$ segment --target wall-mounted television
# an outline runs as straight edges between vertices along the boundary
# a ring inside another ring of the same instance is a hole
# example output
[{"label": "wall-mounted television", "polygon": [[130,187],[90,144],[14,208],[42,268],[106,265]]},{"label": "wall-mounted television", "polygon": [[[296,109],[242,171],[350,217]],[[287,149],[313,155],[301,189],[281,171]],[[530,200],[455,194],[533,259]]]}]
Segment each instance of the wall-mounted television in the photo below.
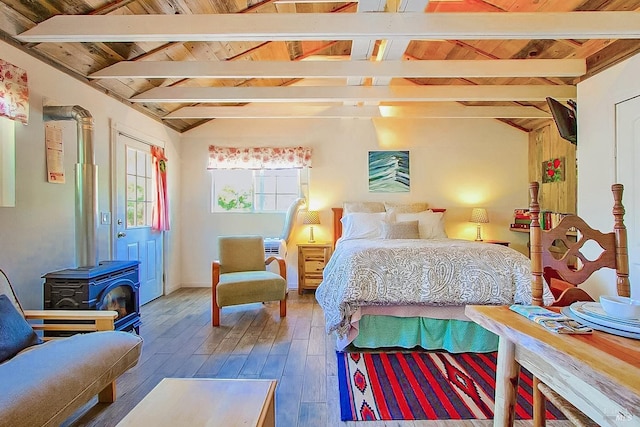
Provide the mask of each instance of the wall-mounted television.
[{"label": "wall-mounted television", "polygon": [[576,109],[574,102],[570,103],[571,108],[568,107],[556,100],[548,96],[546,99],[559,132],[560,136],[574,144],[577,144],[577,132]]}]

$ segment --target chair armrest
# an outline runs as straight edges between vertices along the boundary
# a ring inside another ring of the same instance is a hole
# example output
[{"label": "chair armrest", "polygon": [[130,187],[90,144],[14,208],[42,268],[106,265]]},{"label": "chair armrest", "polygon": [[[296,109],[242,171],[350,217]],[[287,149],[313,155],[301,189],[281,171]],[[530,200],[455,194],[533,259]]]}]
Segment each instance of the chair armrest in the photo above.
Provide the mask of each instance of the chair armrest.
[{"label": "chair armrest", "polygon": [[274,261],[278,262],[280,276],[286,279],[286,264],[284,258],[281,257],[271,256],[265,260],[265,265],[269,265],[270,264]]},{"label": "chair armrest", "polygon": [[[51,331],[69,331],[88,332],[114,330],[114,322],[118,315],[117,312],[109,310],[24,310],[25,317],[31,324],[34,330]],[[40,320],[48,322],[36,323],[31,323]],[[51,321],[61,321],[56,323]]]},{"label": "chair armrest", "polygon": [[214,290],[218,284],[220,280],[220,261],[215,259],[212,263],[212,286]]}]

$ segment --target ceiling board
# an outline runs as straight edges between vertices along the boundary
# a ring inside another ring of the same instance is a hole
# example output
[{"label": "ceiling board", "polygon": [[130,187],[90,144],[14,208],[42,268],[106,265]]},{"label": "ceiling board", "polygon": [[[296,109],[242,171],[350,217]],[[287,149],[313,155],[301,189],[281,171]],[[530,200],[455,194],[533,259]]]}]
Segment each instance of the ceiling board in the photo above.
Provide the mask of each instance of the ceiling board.
[{"label": "ceiling board", "polygon": [[[206,122],[208,118],[193,118],[162,120],[163,116],[181,109],[185,103],[152,101],[130,103],[129,99],[153,89],[208,91],[217,87],[232,91],[237,86],[244,90],[315,83],[290,74],[276,78],[262,78],[248,74],[233,77],[217,75],[193,76],[179,71],[183,61],[197,61],[220,65],[250,64],[249,69],[260,69],[259,63],[267,61],[297,61],[301,60],[332,61],[348,58],[353,53],[352,36],[357,30],[363,39],[372,39],[371,55],[384,51],[384,41],[405,37],[413,18],[402,17],[402,31],[389,30],[384,34],[378,26],[360,26],[356,12],[363,5],[382,1],[302,3],[283,4],[269,0],[58,0],[0,0],[0,31],[6,41],[50,65],[148,115],[179,131],[185,131]],[[553,90],[553,86],[572,84],[604,69],[635,53],[640,52],[640,39],[592,38],[593,34],[579,33],[570,38],[557,40],[558,33],[577,23],[568,15],[562,15],[555,27],[541,36],[528,33],[518,40],[504,34],[502,39],[461,37],[449,40],[445,36],[432,40],[412,40],[404,50],[398,48],[390,62],[450,61],[453,69],[456,60],[495,61],[522,58],[527,61],[542,59],[580,59],[586,62],[587,70],[582,76],[570,77],[541,76],[533,66],[529,75],[482,77],[462,73],[458,76],[434,78],[431,74],[409,79],[385,75],[394,86],[408,84],[434,86],[536,85]],[[35,43],[18,41],[14,36],[36,26],[54,15],[74,15],[82,21],[89,20],[85,15],[127,16],[134,21],[150,14],[164,16],[172,21],[176,19],[173,15],[203,19],[205,15],[225,14],[208,21],[207,37],[216,19],[253,19],[258,15],[278,26],[277,31],[264,33],[264,39],[259,41],[210,39],[201,41],[185,36],[185,41],[158,40],[93,42],[86,38],[76,42]],[[640,0],[464,0],[441,2],[432,0],[426,5],[424,22],[454,16],[460,19],[449,29],[459,31],[481,26],[482,13],[491,13],[491,19],[514,23],[521,12],[533,13],[536,19],[544,19],[544,12],[603,11],[637,11],[630,17],[637,19]],[[137,62],[175,61],[179,69],[172,75],[128,76],[105,79],[87,79],[87,75],[125,61]],[[280,19],[299,21],[304,33],[321,30],[323,26],[303,24],[313,18],[311,14],[322,14],[323,22],[331,22],[332,36],[310,39],[283,40]],[[495,107],[530,107],[544,115],[549,112],[545,101],[511,100],[500,101],[458,101],[459,106],[487,107],[482,110],[496,112]],[[519,129],[532,130],[550,120],[546,118],[509,118],[499,119]],[[396,1],[387,10],[376,15],[392,15],[400,1]],[[356,19],[355,25],[339,26],[340,19]],[[293,101],[285,100],[282,109],[295,105]],[[517,23],[514,30],[518,34],[526,28]],[[371,75],[357,83],[371,84]],[[212,106],[206,103],[193,103],[193,107]],[[333,69],[321,62],[317,69]],[[482,30],[500,28],[483,24]],[[464,24],[465,19],[476,21],[473,25]],[[369,100],[367,106],[375,107],[376,101]],[[331,79],[325,78],[324,82],[335,86]],[[265,102],[258,102],[256,108],[264,107]],[[413,100],[408,106],[421,103]],[[548,20],[544,25],[554,27]]]}]

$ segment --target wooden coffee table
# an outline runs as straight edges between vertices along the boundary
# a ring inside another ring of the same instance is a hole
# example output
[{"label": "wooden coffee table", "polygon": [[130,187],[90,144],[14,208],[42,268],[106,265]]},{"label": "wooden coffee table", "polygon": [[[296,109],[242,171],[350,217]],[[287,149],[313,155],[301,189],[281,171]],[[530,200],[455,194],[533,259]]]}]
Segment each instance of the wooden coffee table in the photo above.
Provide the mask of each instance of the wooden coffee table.
[{"label": "wooden coffee table", "polygon": [[242,426],[275,427],[274,397],[276,385],[276,380],[164,378],[123,420],[117,426],[136,426],[149,425],[154,427],[187,425],[192,427],[212,425],[229,427]]}]

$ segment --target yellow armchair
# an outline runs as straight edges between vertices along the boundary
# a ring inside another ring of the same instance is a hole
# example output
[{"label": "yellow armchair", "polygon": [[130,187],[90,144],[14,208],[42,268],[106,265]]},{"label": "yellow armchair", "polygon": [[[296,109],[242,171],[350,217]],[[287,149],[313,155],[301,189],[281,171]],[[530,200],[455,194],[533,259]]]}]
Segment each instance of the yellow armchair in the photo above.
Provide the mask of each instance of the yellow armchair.
[{"label": "yellow armchair", "polygon": [[[264,242],[262,236],[222,236],[218,238],[219,260],[212,261],[212,326],[220,326],[220,307],[259,302],[280,300],[280,317],[286,317],[287,284],[286,279],[286,264],[284,258],[271,256],[265,259]],[[266,266],[274,261],[278,261],[279,274],[266,270]]]}]

